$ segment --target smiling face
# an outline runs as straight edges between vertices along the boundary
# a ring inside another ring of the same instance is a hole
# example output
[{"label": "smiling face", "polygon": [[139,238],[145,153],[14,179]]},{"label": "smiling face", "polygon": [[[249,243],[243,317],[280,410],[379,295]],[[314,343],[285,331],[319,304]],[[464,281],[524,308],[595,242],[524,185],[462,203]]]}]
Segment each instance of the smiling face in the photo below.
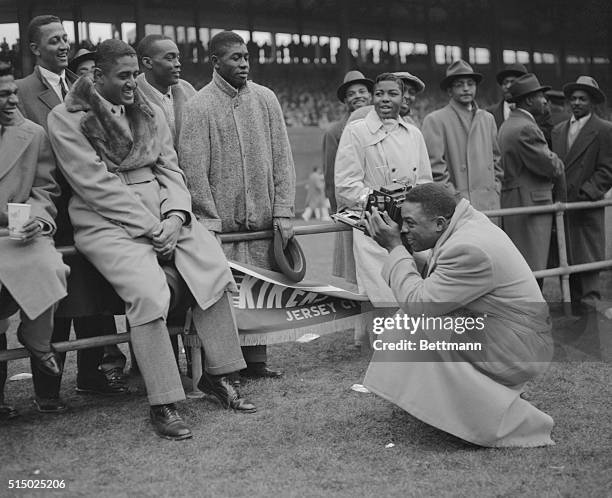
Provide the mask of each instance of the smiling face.
[{"label": "smiling face", "polygon": [[350,113],[357,109],[371,104],[372,96],[366,85],[362,83],[356,83],[349,86],[346,91],[344,101],[347,106]]},{"label": "smiling face", "polygon": [[135,79],[139,73],[139,68],[136,55],[125,55],[118,58],[113,65],[109,66],[105,71],[97,67],[94,71],[94,78],[96,90],[107,100],[113,104],[118,105],[131,105],[134,101],[134,91],[137,85]]},{"label": "smiling face", "polygon": [[80,63],[77,67],[75,73],[79,76],[86,75],[92,77],[93,77],[93,72],[95,65],[94,59],[93,61],[91,58]]},{"label": "smiling face", "polygon": [[231,43],[224,46],[221,54],[212,55],[213,67],[222,78],[235,88],[240,88],[246,83],[250,69],[249,62],[249,54],[246,45],[241,43]]},{"label": "smiling face", "polygon": [[181,72],[181,64],[179,60],[179,50],[175,43],[171,40],[157,40],[151,47],[151,55],[142,57],[143,66],[150,71],[154,81],[159,87],[165,89],[178,83]]},{"label": "smiling face", "polygon": [[404,91],[402,103],[399,113],[401,117],[407,116],[410,112],[411,108],[416,101],[416,96],[418,92],[417,88],[410,82],[404,81]]},{"label": "smiling face", "polygon": [[376,83],[374,90],[373,104],[378,115],[381,119],[398,118],[403,99],[403,93],[397,81],[383,80]]},{"label": "smiling face", "polygon": [[0,76],[0,125],[4,125],[7,126],[12,124],[15,117],[16,116],[18,100],[17,93],[18,89],[11,74],[6,76]]},{"label": "smiling face", "polygon": [[29,43],[32,53],[37,57],[37,64],[46,69],[59,75],[68,65],[68,54],[70,47],[67,36],[62,24],[58,22],[54,22],[40,27],[40,34],[38,42]]}]

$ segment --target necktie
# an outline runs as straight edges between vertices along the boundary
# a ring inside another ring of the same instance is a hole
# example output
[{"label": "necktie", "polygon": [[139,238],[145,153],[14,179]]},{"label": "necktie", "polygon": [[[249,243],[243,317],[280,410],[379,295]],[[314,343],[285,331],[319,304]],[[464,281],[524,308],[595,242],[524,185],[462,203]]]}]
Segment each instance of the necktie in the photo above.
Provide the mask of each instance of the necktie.
[{"label": "necktie", "polygon": [[68,92],[65,81],[63,78],[60,78],[60,86],[62,97],[62,101],[66,99],[65,98]]}]

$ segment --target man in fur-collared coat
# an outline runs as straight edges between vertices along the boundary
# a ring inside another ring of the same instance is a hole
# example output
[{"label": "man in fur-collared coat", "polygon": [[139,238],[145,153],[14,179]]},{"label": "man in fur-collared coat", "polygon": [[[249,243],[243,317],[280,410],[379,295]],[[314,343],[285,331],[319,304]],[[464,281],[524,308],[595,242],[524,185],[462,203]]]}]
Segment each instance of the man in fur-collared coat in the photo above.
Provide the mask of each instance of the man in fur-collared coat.
[{"label": "man in fur-collared coat", "polygon": [[[7,203],[28,203],[31,207],[30,219],[24,228],[23,240],[14,240],[3,234],[0,238],[0,339],[0,350],[6,349],[6,319],[17,311],[21,310],[21,322],[18,332],[19,339],[31,353],[34,363],[50,375],[59,375],[61,371],[60,361],[50,349],[54,314],[57,303],[66,295],[68,268],[55,248],[52,235],[56,228],[54,219],[56,211],[53,201],[59,194],[59,188],[54,178],[55,163],[49,143],[43,128],[24,118],[17,109],[17,88],[12,75],[6,71],[0,72],[0,228],[6,230],[8,223]],[[0,363],[0,418],[15,416],[15,411],[3,403],[3,392],[6,379],[6,363]],[[50,371],[41,360],[45,355],[59,367],[58,371]]]},{"label": "man in fur-collared coat", "polygon": [[49,116],[50,139],[60,167],[74,192],[69,205],[69,214],[75,230],[75,245],[113,286],[126,305],[126,314],[131,327],[131,342],[147,388],[153,425],[161,437],[178,440],[191,437],[191,432],[178,414],[175,404],[185,396],[172,351],[165,321],[170,303],[170,293],[160,261],[173,265],[184,280],[193,298],[193,322],[206,353],[206,369],[199,383],[199,389],[215,396],[224,407],[247,413],[255,411],[255,407],[240,397],[227,378],[228,374],[245,367],[228,294],[235,286],[227,261],[213,236],[196,222],[191,212],[191,199],[179,168],[169,128],[160,109],[146,101],[136,88],[138,65],[135,51],[121,40],[107,40],[99,45],[93,82],[84,76],[77,81],[63,104],[55,108]]}]

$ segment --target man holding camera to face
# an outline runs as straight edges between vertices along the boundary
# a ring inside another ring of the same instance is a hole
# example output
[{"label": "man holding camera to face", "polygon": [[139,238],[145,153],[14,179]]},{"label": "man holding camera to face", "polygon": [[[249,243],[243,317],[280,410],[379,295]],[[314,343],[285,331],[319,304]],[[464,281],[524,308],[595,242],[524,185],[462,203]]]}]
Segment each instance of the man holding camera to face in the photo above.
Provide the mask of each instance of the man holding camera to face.
[{"label": "man holding camera to face", "polygon": [[[401,206],[401,226],[393,221],[389,215],[374,208],[366,214],[367,231],[375,242],[387,251],[381,277],[391,289],[405,317],[421,317],[421,325],[409,331],[395,326],[379,335],[381,343],[394,344],[410,339],[419,346],[400,351],[376,347],[364,383],[368,389],[399,406],[425,422],[475,444],[493,447],[518,446],[532,447],[554,444],[550,438],[553,420],[520,397],[523,385],[546,369],[553,352],[548,307],[527,263],[505,233],[464,199],[459,201],[440,184],[431,183],[416,186],[407,192]],[[423,326],[428,320],[452,317],[455,323],[481,322],[483,326],[472,331],[442,328],[433,330]],[[425,277],[418,272],[411,250],[422,251],[431,249]],[[466,346],[471,341],[478,341],[481,350],[471,351]],[[439,347],[440,339],[450,340],[447,346]]]}]

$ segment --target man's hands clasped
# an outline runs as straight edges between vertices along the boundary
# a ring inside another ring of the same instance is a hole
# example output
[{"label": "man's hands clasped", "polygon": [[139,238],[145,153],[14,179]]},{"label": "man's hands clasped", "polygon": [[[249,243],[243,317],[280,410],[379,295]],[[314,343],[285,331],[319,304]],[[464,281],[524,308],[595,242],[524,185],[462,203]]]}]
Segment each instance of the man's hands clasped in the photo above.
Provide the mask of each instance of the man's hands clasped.
[{"label": "man's hands clasped", "polygon": [[160,258],[164,260],[168,260],[172,258],[177,244],[181,228],[183,224],[183,220],[177,216],[170,216],[162,221],[156,230],[152,235],[151,239],[155,250]]}]

